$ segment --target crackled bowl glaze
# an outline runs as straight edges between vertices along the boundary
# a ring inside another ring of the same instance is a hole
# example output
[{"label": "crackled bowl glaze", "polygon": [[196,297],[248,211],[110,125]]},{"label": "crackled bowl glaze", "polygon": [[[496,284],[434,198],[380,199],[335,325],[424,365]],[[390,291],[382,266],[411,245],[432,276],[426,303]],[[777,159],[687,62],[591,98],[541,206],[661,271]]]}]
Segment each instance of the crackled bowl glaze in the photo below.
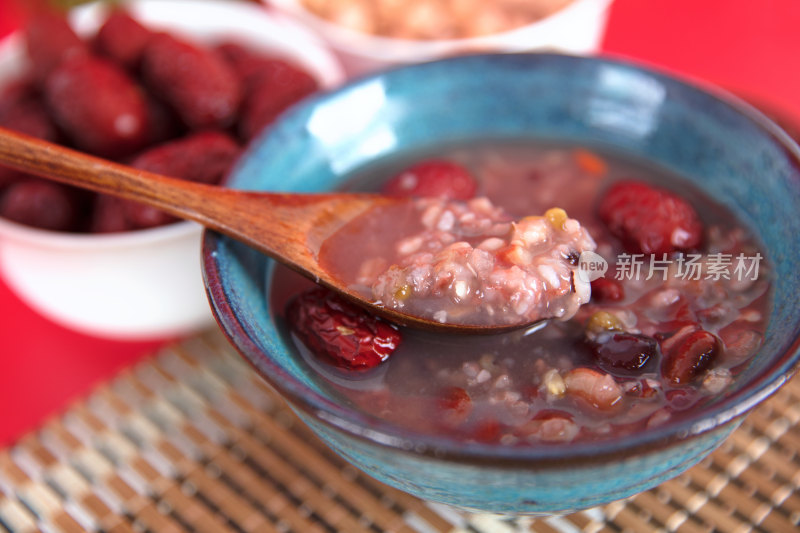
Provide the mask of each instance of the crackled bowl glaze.
[{"label": "crackled bowl glaze", "polygon": [[548,139],[601,147],[648,159],[683,175],[731,209],[760,235],[775,271],[773,305],[765,343],[740,376],[733,390],[711,403],[655,429],[624,438],[554,447],[511,447],[461,442],[449,437],[414,434],[337,402],[294,351],[282,327],[281,310],[271,309],[267,299],[273,262],[242,245],[208,231],[204,238],[203,265],[207,289],[216,317],[232,342],[261,375],[284,395],[303,420],[331,447],[356,466],[380,480],[423,498],[467,508],[506,513],[553,513],[589,507],[622,498],[654,486],[697,463],[737,427],[743,415],[781,386],[792,374],[798,359],[798,334],[800,330],[800,277],[796,260],[800,242],[800,150],[786,134],[751,107],[727,95],[697,87],[652,70],[617,61],[544,54],[466,56],[398,69],[360,80],[292,111],[256,142],[232,176],[232,187],[288,191],[319,191],[337,188],[350,174],[379,157],[414,152],[433,144],[486,139]]}]

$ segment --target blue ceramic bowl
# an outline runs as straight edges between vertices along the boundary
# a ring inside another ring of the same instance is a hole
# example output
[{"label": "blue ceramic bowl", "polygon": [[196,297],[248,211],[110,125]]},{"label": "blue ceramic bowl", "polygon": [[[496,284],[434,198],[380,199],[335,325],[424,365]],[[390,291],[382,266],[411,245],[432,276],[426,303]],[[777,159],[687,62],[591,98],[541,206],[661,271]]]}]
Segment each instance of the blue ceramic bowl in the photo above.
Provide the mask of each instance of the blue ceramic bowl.
[{"label": "blue ceramic bowl", "polygon": [[652,71],[619,61],[534,54],[462,57],[403,68],[360,80],[294,108],[254,144],[232,176],[231,186],[246,189],[285,191],[318,191],[335,189],[354,172],[380,157],[418,151],[437,144],[486,139],[548,139],[608,148],[652,160],[683,175],[734,211],[760,235],[775,269],[774,301],[765,342],[731,393],[669,424],[622,439],[548,448],[502,447],[418,434],[348,408],[329,395],[280,332],[279,310],[272,310],[266,300],[273,262],[244,246],[212,232],[205,234],[203,259],[208,292],[216,317],[232,342],[261,375],[285,396],[302,419],[339,454],[375,478],[425,499],[493,512],[546,513],[579,509],[619,499],[654,486],[697,463],[737,427],[743,415],[781,386],[791,375],[798,360],[798,333],[800,329],[800,277],[797,260],[800,247],[800,151],[788,136],[751,107]]}]

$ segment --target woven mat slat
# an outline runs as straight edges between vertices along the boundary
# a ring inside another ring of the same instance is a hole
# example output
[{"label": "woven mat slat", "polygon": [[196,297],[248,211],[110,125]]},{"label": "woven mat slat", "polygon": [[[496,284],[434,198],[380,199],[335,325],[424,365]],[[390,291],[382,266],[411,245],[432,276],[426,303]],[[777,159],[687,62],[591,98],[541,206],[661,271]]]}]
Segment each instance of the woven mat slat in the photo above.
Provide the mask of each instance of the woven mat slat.
[{"label": "woven mat slat", "polygon": [[420,500],[367,477],[334,454],[303,425],[268,386],[233,351],[219,332],[211,332],[174,346],[128,370],[8,450],[0,450],[0,532],[219,533],[575,533],[674,531],[682,533],[789,532],[800,531],[800,378],[794,380],[757,408],[726,443],[698,466],[652,490],[612,504],[564,516],[544,518],[516,518],[467,513]]},{"label": "woven mat slat", "polygon": [[[332,463],[330,451],[319,443],[302,424],[296,424],[294,417],[272,419],[263,412],[255,408],[237,393],[236,386],[243,383],[235,378],[241,378],[249,382],[254,379],[253,373],[247,367],[244,372],[230,381],[231,388],[227,392],[231,400],[244,409],[253,419],[259,434],[263,432],[274,436],[270,442],[277,448],[290,455],[298,469],[309,478],[314,479],[317,485],[322,487],[323,492],[332,497],[344,494],[347,498],[366,519],[380,527],[401,531],[412,531],[402,523],[398,523],[398,513],[391,510],[394,501],[385,497],[390,493],[396,499],[402,499],[410,512],[418,514],[421,519],[430,523],[436,531],[449,531],[453,526],[428,509],[420,502],[398,491],[387,491],[387,487],[376,483],[360,484],[353,480],[357,472],[341,460]],[[200,363],[193,355],[202,352],[196,351],[179,350],[178,353],[185,359]],[[286,428],[292,425],[296,431],[292,433],[283,432],[278,425]],[[255,376],[257,387],[264,387],[263,382]]]},{"label": "woven mat slat", "polygon": [[[195,462],[211,472],[213,477],[222,479],[218,485],[194,473],[184,472],[188,480],[203,493],[212,493],[212,497],[230,495],[230,491],[237,493],[249,512],[257,517],[261,513],[275,524],[287,524],[301,531],[324,531],[321,527],[306,519],[305,513],[299,509],[303,502],[302,498],[287,499],[286,491],[270,482],[270,476],[258,475],[252,468],[243,467],[238,446],[242,445],[235,429],[230,429],[228,435],[229,439],[221,442],[214,442],[218,438],[208,435],[209,431],[202,431],[192,424],[191,413],[187,416],[175,406],[162,401],[159,406],[161,413],[170,412],[171,430],[160,442],[154,443],[156,447],[163,449],[172,460],[178,459],[177,465],[185,464],[187,457],[180,451],[180,447],[191,447]],[[253,526],[245,515],[235,517],[245,530]],[[140,393],[147,387],[134,376],[125,376],[128,380],[138,386]],[[210,419],[202,417],[202,411],[194,414],[200,424],[207,425]],[[159,402],[157,394],[151,393],[155,402]],[[183,390],[184,397],[191,392]],[[260,451],[263,447],[259,445],[255,448]],[[151,367],[155,372],[160,371],[155,367]],[[183,445],[176,445],[180,441]]]},{"label": "woven mat slat", "polygon": [[[301,441],[287,431],[275,420],[258,412],[239,412],[236,417],[247,419],[246,425],[254,428],[255,438],[230,422],[228,418],[217,407],[220,401],[231,400],[232,390],[221,394],[206,398],[204,409],[206,415],[231,435],[234,440],[246,448],[249,456],[256,458],[263,470],[271,474],[310,509],[329,514],[328,521],[336,520],[332,525],[354,531],[367,531],[367,526],[351,520],[351,514],[339,512],[335,503],[338,488],[351,489],[353,498],[345,504],[352,504],[378,511],[380,506],[369,493],[358,487],[346,487],[347,482],[339,471],[335,470]],[[200,372],[194,386],[198,395],[211,390],[206,373]],[[374,520],[379,523],[389,521],[396,518],[377,513],[373,516],[362,515],[362,522]],[[325,491],[324,487],[333,487],[333,491]],[[268,440],[272,446],[268,447],[263,446]],[[382,523],[387,528],[395,524]],[[178,362],[172,359],[173,366]]]}]

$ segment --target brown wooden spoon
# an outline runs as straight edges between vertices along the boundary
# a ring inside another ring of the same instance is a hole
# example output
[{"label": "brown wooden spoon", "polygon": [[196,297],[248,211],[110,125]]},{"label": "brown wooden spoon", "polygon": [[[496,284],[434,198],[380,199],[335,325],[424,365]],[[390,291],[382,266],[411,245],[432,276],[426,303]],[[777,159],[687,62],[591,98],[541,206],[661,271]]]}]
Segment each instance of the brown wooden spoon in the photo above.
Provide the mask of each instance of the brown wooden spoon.
[{"label": "brown wooden spoon", "polygon": [[0,164],[22,171],[82,188],[144,203],[180,218],[197,222],[206,227],[231,237],[283,263],[318,283],[339,292],[357,304],[393,322],[430,330],[478,334],[496,333],[523,327],[529,324],[482,326],[438,322],[373,304],[321,267],[315,255],[323,241],[340,227],[373,207],[411,200],[364,193],[294,194],[243,191],[196,183],[154,174],[112,162],[0,128]]}]

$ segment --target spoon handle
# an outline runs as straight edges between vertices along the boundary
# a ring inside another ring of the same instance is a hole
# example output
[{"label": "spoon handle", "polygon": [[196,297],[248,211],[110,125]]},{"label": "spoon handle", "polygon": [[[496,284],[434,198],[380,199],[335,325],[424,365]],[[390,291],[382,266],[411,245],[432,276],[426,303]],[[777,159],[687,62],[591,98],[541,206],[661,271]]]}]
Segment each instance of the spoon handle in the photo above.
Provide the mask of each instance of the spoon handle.
[{"label": "spoon handle", "polygon": [[247,244],[311,277],[328,283],[328,276],[317,263],[316,254],[323,239],[343,224],[375,205],[389,200],[373,195],[359,194],[289,194],[240,191],[167,177],[132,168],[14,132],[0,128],[0,164],[22,171],[82,188],[144,203],[180,218],[194,221]]},{"label": "spoon handle", "polygon": [[184,181],[151,173],[106,160],[4,129],[0,127],[0,163],[15,169],[82,188],[148,204],[178,217],[203,223],[208,222],[202,212],[205,198],[215,190],[212,186]]},{"label": "spoon handle", "polygon": [[[481,325],[444,324],[371,303],[353,288],[322,267],[318,260],[318,253],[323,242],[338,229],[374,207],[413,201],[412,199],[360,193],[301,194],[245,191],[201,184],[154,174],[92,156],[0,128],[0,164],[22,171],[75,186],[147,204],[177,217],[194,221],[235,239],[283,263],[320,284],[333,288],[363,306],[391,321],[431,330],[478,334],[495,333],[520,327],[525,324],[516,324],[488,327]],[[362,253],[355,247],[345,253]]]}]

